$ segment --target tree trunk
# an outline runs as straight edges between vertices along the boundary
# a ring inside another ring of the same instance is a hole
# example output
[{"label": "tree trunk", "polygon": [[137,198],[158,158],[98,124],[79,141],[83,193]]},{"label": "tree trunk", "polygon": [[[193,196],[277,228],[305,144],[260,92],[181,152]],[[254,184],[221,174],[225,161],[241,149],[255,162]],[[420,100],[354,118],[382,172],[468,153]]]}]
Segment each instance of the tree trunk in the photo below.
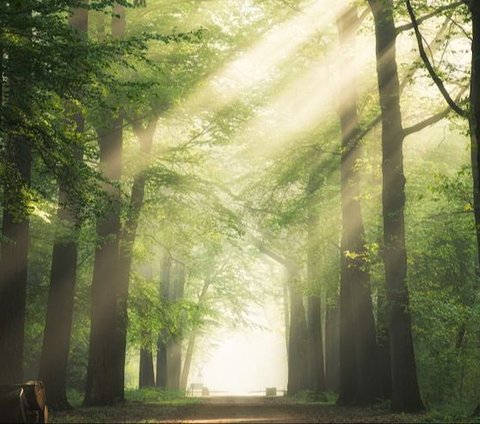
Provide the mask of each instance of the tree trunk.
[{"label": "tree trunk", "polygon": [[[2,160],[7,168],[3,173],[4,185],[2,232],[0,240],[0,345],[0,384],[21,383],[23,379],[23,360],[28,257],[29,235],[29,217],[28,196],[24,194],[29,191],[32,164],[31,141],[24,135],[7,135]],[[30,95],[31,77],[30,72],[31,68],[22,55],[7,51],[5,75],[9,84],[8,105],[15,113],[28,115],[31,108]],[[24,15],[28,21],[30,13],[28,5],[15,2],[10,4],[9,12],[14,14]],[[19,34],[22,43],[31,37],[31,29],[26,29],[25,34]],[[16,119],[22,120],[21,116],[15,116]]]},{"label": "tree trunk", "polygon": [[[471,74],[470,97],[470,117],[469,121],[471,145],[471,162],[473,182],[473,194],[474,214],[478,261],[477,266],[477,275],[480,275],[480,173],[480,4],[476,1],[470,1],[469,8],[471,13],[472,25],[472,51]],[[473,413],[474,416],[480,416],[480,404],[478,404]]]},{"label": "tree trunk", "polygon": [[[118,287],[119,253],[120,219],[120,194],[117,188],[112,185],[108,185],[104,188],[110,199],[109,207],[103,216],[99,217],[97,223],[97,235],[99,245],[95,252],[94,266],[91,293],[91,324],[86,393],[84,403],[89,406],[100,405],[108,405],[114,403],[116,395],[115,384],[115,367],[116,349],[114,333],[116,328],[116,307]],[[122,130],[117,125],[111,132],[100,135],[100,160],[104,176],[114,181],[118,181],[120,177],[120,160],[122,141]]]},{"label": "tree trunk", "polygon": [[337,304],[327,306],[325,316],[325,376],[326,390],[335,391],[335,392],[339,390],[340,382],[340,309],[337,301]]},{"label": "tree trunk", "polygon": [[[121,235],[120,246],[120,258],[118,282],[117,319],[117,328],[116,335],[118,346],[116,350],[115,366],[116,386],[115,390],[117,399],[124,399],[125,373],[126,348],[127,342],[128,313],[127,309],[128,305],[128,296],[130,276],[133,258],[133,246],[135,241],[141,209],[144,201],[145,186],[147,181],[147,174],[144,168],[148,165],[145,160],[141,160],[140,163],[142,168],[135,174],[131,194],[129,207],[126,221]],[[145,128],[140,124],[134,125],[134,131],[139,140],[142,159],[147,159],[151,152],[157,119],[148,122]]]},{"label": "tree trunk", "polygon": [[403,171],[403,132],[400,107],[399,84],[395,52],[396,37],[392,1],[376,0],[369,0],[374,19],[375,27],[378,81],[382,120],[382,164],[383,184],[382,197],[383,211],[384,245],[383,249],[388,303],[389,307],[389,327],[392,383],[392,409],[396,411],[419,411],[424,409],[418,385],[410,318],[408,289],[406,284],[407,270],[407,260],[405,244],[404,210],[405,200],[405,179]]},{"label": "tree trunk", "polygon": [[[46,320],[39,371],[39,378],[48,388],[48,399],[50,408],[56,410],[70,409],[66,394],[67,369],[73,314],[77,259],[77,243],[72,232],[76,223],[74,207],[68,202],[67,189],[65,182],[59,181],[59,199],[57,213],[59,220],[63,222],[69,233],[68,237],[57,235],[54,242],[51,268]],[[70,21],[70,25],[84,35],[88,32],[88,9],[78,8],[73,11]],[[84,132],[84,117],[78,112],[74,117],[77,132]],[[82,153],[79,149],[76,155],[77,161],[82,161]]]},{"label": "tree trunk", "polygon": [[[167,343],[167,389],[174,390],[180,390],[180,382],[182,367],[182,340],[180,335],[173,335]],[[174,274],[173,283],[171,287],[170,300],[174,302],[182,299],[184,295],[185,279],[185,268],[183,264],[175,263],[174,270]]]},{"label": "tree trunk", "polygon": [[[361,158],[361,150],[357,139],[359,131],[357,108],[357,96],[354,78],[350,78],[348,86],[342,86],[339,97],[339,112],[342,135],[341,183],[342,223],[341,256],[341,303],[340,370],[341,374],[339,400],[339,404],[356,404],[361,405],[373,403],[377,397],[379,392],[376,376],[376,356],[377,352],[375,326],[371,296],[370,277],[367,268],[364,228],[360,202],[360,178],[358,170],[358,162]],[[351,7],[342,14],[337,23],[340,42],[343,49],[354,48],[355,32],[358,26],[357,7]],[[344,52],[344,67],[351,63],[352,57]]]},{"label": "tree trunk", "polygon": [[470,126],[471,142],[471,159],[473,182],[474,213],[477,243],[478,262],[480,265],[480,151],[479,147],[480,143],[480,3],[472,1],[470,5],[472,24],[472,52],[471,75],[470,98],[470,118],[469,122]]},{"label": "tree trunk", "polygon": [[289,344],[288,367],[288,377],[287,394],[292,395],[300,391],[308,389],[308,364],[307,341],[308,337],[307,330],[307,326],[303,301],[303,295],[301,290],[298,286],[299,271],[293,266],[289,266],[287,270],[289,278],[290,296],[290,331]]},{"label": "tree trunk", "polygon": [[[167,332],[163,330],[163,334],[159,335],[157,343],[156,382],[157,387],[165,389],[167,386],[167,370],[168,366],[167,359]],[[163,249],[161,266],[160,277],[160,294],[162,299],[165,303],[169,301],[169,299],[172,258],[169,252],[165,249]]]},{"label": "tree trunk", "polygon": [[289,355],[290,333],[290,309],[289,302],[288,285],[288,281],[285,281],[283,285],[283,297],[284,313],[285,335],[286,350],[287,358],[288,360]]},{"label": "tree trunk", "polygon": [[[184,362],[180,379],[180,390],[187,390],[187,384],[192,362],[196,339],[196,334],[194,331],[190,336],[187,346]],[[208,290],[210,286],[211,282],[210,278],[206,278],[199,296],[199,301],[198,299],[199,306],[205,302]]]},{"label": "tree trunk", "polygon": [[140,350],[140,358],[139,381],[139,388],[155,387],[155,383],[153,361],[153,357],[151,349],[142,347]]},{"label": "tree trunk", "polygon": [[307,301],[307,321],[308,343],[308,367],[309,385],[310,389],[318,393],[325,390],[324,359],[323,350],[321,309],[320,286],[319,278],[321,265],[319,254],[319,233],[318,193],[322,181],[320,168],[315,168],[311,172],[307,188],[308,204],[308,231],[307,274],[309,290],[309,295]]},{"label": "tree trunk", "polygon": [[380,290],[377,294],[377,333],[378,355],[378,379],[380,386],[380,397],[383,399],[391,399],[392,385],[390,368],[391,370],[389,342],[388,325],[388,315],[386,297],[384,290]]},{"label": "tree trunk", "polygon": [[186,390],[187,388],[188,377],[189,375],[194,351],[196,339],[196,335],[192,334],[188,341],[184,362],[180,379],[180,390]]},{"label": "tree trunk", "polygon": [[[119,189],[111,183],[120,182],[121,172],[121,162],[123,138],[123,120],[121,113],[116,117],[111,117],[108,124],[99,133],[100,159],[100,167],[104,177],[112,182],[104,184],[104,190],[109,203],[103,216],[97,218],[97,230],[98,244],[95,254],[93,275],[91,291],[91,326],[86,388],[84,404],[90,406],[110,405],[117,401],[123,401],[123,396],[119,393],[118,386],[119,379],[118,372],[117,304],[119,292],[119,272],[120,264],[119,251],[121,198]],[[125,26],[125,14],[123,6],[115,4],[114,9],[115,14],[112,19],[112,35],[117,38],[122,37]]]}]

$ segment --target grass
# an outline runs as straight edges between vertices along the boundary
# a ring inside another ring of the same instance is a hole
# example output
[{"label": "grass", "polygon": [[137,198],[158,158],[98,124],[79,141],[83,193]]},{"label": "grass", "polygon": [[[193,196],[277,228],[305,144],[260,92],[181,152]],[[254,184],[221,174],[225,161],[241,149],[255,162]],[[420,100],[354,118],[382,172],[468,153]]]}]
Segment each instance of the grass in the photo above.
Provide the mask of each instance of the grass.
[{"label": "grass", "polygon": [[186,396],[184,391],[162,390],[154,388],[147,388],[143,389],[127,389],[125,392],[126,402],[145,403],[167,405],[171,406],[184,405],[188,405],[198,403],[198,399]]},{"label": "grass", "polygon": [[82,407],[83,394],[77,391],[72,390],[68,392],[68,400],[75,409],[72,411],[59,412],[51,411],[49,422],[54,423],[110,423],[127,422],[144,423],[153,422],[160,417],[175,417],[180,409],[187,409],[197,403],[197,399],[185,396],[185,392],[179,391],[161,390],[154,388],[137,390],[131,389],[125,390],[125,395],[126,399],[125,403],[109,407]]}]

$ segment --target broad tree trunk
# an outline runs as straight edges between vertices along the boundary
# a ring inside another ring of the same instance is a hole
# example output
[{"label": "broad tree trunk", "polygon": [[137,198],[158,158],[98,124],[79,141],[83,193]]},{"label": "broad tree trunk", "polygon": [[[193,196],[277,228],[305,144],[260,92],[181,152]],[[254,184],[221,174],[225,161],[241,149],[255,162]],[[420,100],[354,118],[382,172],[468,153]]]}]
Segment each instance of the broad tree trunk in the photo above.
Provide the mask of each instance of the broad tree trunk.
[{"label": "broad tree trunk", "polygon": [[140,350],[140,358],[139,381],[139,388],[155,387],[155,383],[153,361],[153,357],[152,352],[150,348],[143,348],[143,346]]},{"label": "broad tree trunk", "polygon": [[[105,191],[109,198],[108,210],[97,220],[97,229],[98,245],[95,252],[94,266],[91,293],[91,327],[86,392],[84,403],[89,406],[100,405],[108,405],[116,402],[116,374],[115,359],[117,354],[115,341],[116,317],[116,308],[118,287],[120,221],[120,193],[116,187],[106,184]],[[120,179],[122,138],[122,129],[117,126],[121,123],[117,120],[114,129],[100,135],[100,161],[104,176],[116,182]]]},{"label": "broad tree trunk", "polygon": [[[162,335],[159,335],[157,342],[156,380],[156,386],[165,389],[167,386],[167,370],[168,366],[167,359],[167,334],[165,330]],[[168,302],[169,300],[172,260],[170,253],[165,249],[163,249],[161,262],[160,279],[160,294],[163,301]]]},{"label": "broad tree trunk", "polygon": [[470,126],[471,142],[471,159],[473,182],[474,213],[477,243],[478,262],[480,265],[480,151],[479,147],[480,143],[480,3],[472,1],[470,5],[472,24],[472,52],[471,75],[470,98],[470,118],[469,122]]},{"label": "broad tree trunk", "polygon": [[[59,198],[57,214],[59,219],[69,232],[68,238],[64,238],[65,228],[55,238],[53,249],[49,291],[47,305],[47,313],[39,371],[39,378],[48,388],[48,401],[50,409],[59,410],[72,408],[67,401],[66,390],[67,369],[73,314],[77,261],[77,243],[72,232],[76,223],[75,212],[68,198],[66,183],[60,180],[59,185]],[[84,8],[78,8],[73,11],[70,21],[70,25],[82,34],[86,34],[88,30],[88,10]],[[78,112],[74,117],[77,132],[84,132],[84,117]],[[82,161],[82,153],[79,149],[76,153],[76,160]]]},{"label": "broad tree trunk", "polygon": [[135,174],[131,194],[129,207],[126,222],[122,231],[120,243],[120,257],[118,283],[117,317],[116,340],[117,346],[116,350],[115,365],[116,386],[115,390],[117,399],[124,399],[125,373],[125,368],[127,337],[128,318],[127,314],[129,285],[133,256],[133,246],[135,241],[141,209],[144,201],[145,186],[147,181],[147,173],[143,166],[147,166],[146,160],[151,152],[157,119],[153,119],[144,127],[140,124],[134,124],[134,131],[140,143],[140,152],[141,156],[140,164],[142,168]]},{"label": "broad tree trunk", "polygon": [[[361,150],[357,139],[359,131],[355,79],[351,78],[350,83],[339,91],[339,112],[342,135],[341,185],[342,223],[341,254],[341,295],[340,376],[339,404],[370,404],[374,402],[379,392],[377,381],[376,363],[377,347],[369,274],[367,269],[364,228],[360,202],[360,178],[358,170],[358,162],[361,158]],[[340,43],[344,51],[344,66],[351,64],[352,58],[345,50],[354,48],[355,36],[358,20],[356,7],[351,7],[340,16],[337,23]]]},{"label": "broad tree trunk", "polygon": [[[29,190],[32,164],[31,142],[25,135],[7,135],[5,142],[5,148],[1,160],[8,167],[4,175],[3,217],[0,244],[0,384],[17,383],[23,381],[23,359],[24,341],[29,235],[29,219],[28,200],[24,193]],[[5,75],[9,84],[8,107],[14,111],[29,114],[30,106],[30,88],[31,84],[30,65],[22,55],[7,51]],[[2,8],[7,7],[13,15],[24,14],[26,19],[29,19],[28,5],[13,2],[8,6],[2,4]],[[30,39],[32,29],[26,29],[25,34],[17,34],[20,38]]]},{"label": "broad tree trunk", "polygon": [[325,320],[325,378],[326,390],[335,391],[335,392],[339,390],[340,382],[340,309],[337,301],[334,305],[329,305],[326,307]]},{"label": "broad tree trunk", "polygon": [[399,83],[395,52],[396,37],[392,1],[376,0],[369,0],[374,19],[375,27],[378,81],[382,120],[382,163],[383,185],[382,196],[383,212],[384,244],[383,248],[387,294],[387,299],[389,306],[389,327],[392,385],[392,409],[396,411],[419,411],[424,409],[418,385],[410,318],[408,289],[406,281],[407,273],[407,260],[405,244],[404,208],[405,204],[405,179],[403,171],[403,133],[399,93]]},{"label": "broad tree trunk", "polygon": [[172,339],[167,342],[167,383],[166,388],[170,390],[174,390],[176,391],[180,390],[180,381],[182,366],[182,359],[181,340],[176,339]]},{"label": "broad tree trunk", "polygon": [[[475,227],[477,243],[477,253],[478,257],[477,270],[477,274],[480,275],[480,178],[480,4],[476,1],[470,1],[469,8],[471,13],[472,27],[472,51],[471,74],[470,97],[470,117],[469,121],[471,145],[471,162],[473,182],[473,191],[474,211]],[[474,416],[480,416],[480,402],[474,412]]]},{"label": "broad tree trunk", "polygon": [[300,391],[309,389],[308,380],[308,354],[307,346],[308,340],[307,327],[304,304],[303,303],[303,294],[301,290],[298,286],[299,271],[293,266],[288,266],[287,269],[289,281],[290,295],[290,327],[288,365],[288,375],[287,394],[292,395]]},{"label": "broad tree trunk", "polygon": [[[121,196],[118,188],[110,183],[104,183],[104,190],[109,203],[102,216],[97,219],[97,229],[98,245],[95,252],[94,266],[91,293],[91,324],[86,389],[84,404],[88,406],[103,405],[110,405],[117,401],[124,401],[118,389],[118,363],[117,308],[120,261],[119,254]],[[123,119],[120,112],[119,116],[111,117],[107,125],[99,131],[100,167],[103,175],[113,183],[120,181],[121,173],[121,162],[123,138]],[[117,38],[123,37],[125,26],[125,12],[123,6],[116,4],[114,8],[114,15],[112,19],[112,35]]]},{"label": "broad tree trunk", "polygon": [[307,299],[307,323],[308,345],[308,366],[309,388],[317,393],[325,390],[325,383],[322,329],[320,286],[319,276],[321,267],[319,251],[319,231],[318,192],[320,188],[322,179],[320,168],[314,168],[311,172],[307,188],[308,204],[308,233],[307,274],[309,291],[309,295]]}]

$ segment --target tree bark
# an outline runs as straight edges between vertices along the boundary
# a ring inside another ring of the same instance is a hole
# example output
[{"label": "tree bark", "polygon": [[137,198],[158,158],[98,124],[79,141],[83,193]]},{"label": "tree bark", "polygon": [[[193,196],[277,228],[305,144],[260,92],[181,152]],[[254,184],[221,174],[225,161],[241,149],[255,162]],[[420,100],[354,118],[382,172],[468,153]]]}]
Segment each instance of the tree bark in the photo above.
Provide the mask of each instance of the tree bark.
[{"label": "tree bark", "polygon": [[308,203],[307,210],[308,208],[307,274],[309,290],[309,295],[307,299],[307,321],[308,343],[308,367],[309,385],[310,389],[317,393],[324,391],[325,387],[324,361],[321,311],[320,284],[319,278],[321,265],[319,254],[319,233],[318,193],[322,181],[320,168],[316,168],[311,171],[307,188]]},{"label": "tree bark", "polygon": [[473,182],[474,214],[476,233],[478,262],[480,265],[480,151],[479,147],[480,143],[480,4],[472,0],[469,7],[471,12],[472,26],[472,51],[471,74],[470,97],[470,118],[469,122],[471,139],[471,159]]},{"label": "tree bark", "polygon": [[408,289],[406,284],[407,270],[407,260],[405,244],[404,208],[405,202],[405,179],[403,171],[403,133],[399,92],[399,83],[395,52],[395,33],[392,0],[369,0],[374,19],[376,43],[377,71],[382,121],[382,163],[383,185],[382,195],[383,213],[384,241],[383,251],[387,292],[387,299],[389,306],[389,324],[392,388],[392,409],[396,411],[419,411],[424,409],[418,385],[410,318]]},{"label": "tree bark", "polygon": [[[341,375],[340,382],[339,404],[361,405],[374,403],[379,392],[376,376],[376,358],[377,352],[375,326],[371,296],[370,277],[367,267],[364,228],[360,202],[360,176],[358,170],[358,163],[361,158],[361,151],[357,135],[359,131],[355,78],[351,78],[347,86],[342,86],[339,97],[339,112],[342,136],[341,179],[342,227],[341,250],[341,296],[340,371]],[[344,49],[344,67],[351,63],[352,59],[345,50],[354,48],[355,34],[358,23],[357,8],[353,6],[344,12],[337,22],[341,47]]]},{"label": "tree bark", "polygon": [[188,377],[190,372],[196,340],[196,334],[192,334],[189,338],[186,351],[185,356],[184,362],[180,379],[180,390],[186,390],[187,388]]},{"label": "tree bark", "polygon": [[340,309],[337,301],[334,305],[328,305],[326,309],[325,318],[325,376],[326,390],[338,392],[340,384]]},{"label": "tree bark", "polygon": [[287,271],[289,280],[290,296],[290,329],[289,344],[288,367],[288,375],[287,394],[292,395],[300,391],[309,389],[308,380],[308,364],[307,341],[308,337],[305,310],[303,302],[303,295],[301,290],[298,286],[299,271],[295,266],[289,265]]},{"label": "tree bark", "polygon": [[[48,388],[49,407],[54,410],[70,409],[66,393],[67,368],[73,315],[75,284],[76,286],[77,244],[73,233],[76,222],[74,208],[68,200],[66,182],[59,181],[59,198],[57,214],[59,219],[65,227],[60,233],[69,232],[67,237],[63,234],[57,234],[54,242],[51,268],[46,320],[39,371],[39,378]],[[88,8],[77,8],[73,10],[69,24],[84,36],[88,30]],[[84,132],[84,118],[80,113],[76,113],[73,118],[76,123],[76,132]],[[76,160],[82,161],[82,153],[79,149],[76,153]]]},{"label": "tree bark", "polygon": [[[29,235],[29,221],[28,192],[30,185],[32,161],[31,141],[24,134],[6,136],[3,160],[7,168],[4,173],[4,186],[2,232],[0,242],[0,362],[0,384],[6,384],[23,382],[23,360],[28,257]],[[5,74],[9,88],[7,103],[10,109],[20,116],[15,116],[20,122],[22,119],[21,114],[28,115],[31,108],[31,83],[30,64],[17,51],[7,51],[8,58],[6,61]],[[9,6],[9,13],[25,15],[28,20],[31,12],[28,3],[11,2]],[[19,38],[31,39],[31,28],[27,28],[24,34],[18,34]]]},{"label": "tree bark", "polygon": [[125,373],[126,348],[127,342],[128,313],[127,309],[128,305],[128,296],[130,276],[133,258],[133,247],[135,240],[140,215],[144,200],[145,188],[147,180],[147,172],[143,167],[147,165],[146,160],[151,152],[157,120],[156,118],[148,122],[144,128],[141,124],[134,124],[134,131],[140,143],[140,153],[142,157],[140,163],[142,168],[135,174],[130,199],[130,203],[126,222],[121,233],[120,246],[120,260],[118,274],[117,324],[116,331],[116,342],[118,345],[116,349],[115,367],[116,385],[115,391],[117,399],[124,399]]},{"label": "tree bark", "polygon": [[140,358],[139,381],[139,388],[155,387],[155,383],[153,361],[153,357],[151,349],[142,347],[140,350]]},{"label": "tree bark", "polygon": [[[91,291],[91,327],[86,392],[84,403],[89,406],[113,404],[116,400],[115,373],[116,346],[115,342],[116,316],[118,286],[120,219],[120,194],[118,188],[107,183],[104,190],[109,197],[109,208],[97,221],[97,230],[98,244],[95,253],[93,276]],[[107,133],[100,134],[100,159],[103,175],[113,181],[120,181],[121,165],[122,132],[119,120],[116,120],[114,129]]]},{"label": "tree bark", "polygon": [[[111,182],[104,183],[104,190],[109,202],[108,207],[103,216],[97,218],[97,229],[98,244],[95,254],[93,275],[91,291],[91,325],[86,388],[84,403],[87,406],[111,405],[117,401],[123,401],[122,391],[118,391],[118,369],[117,304],[119,292],[118,286],[120,262],[119,251],[121,198],[119,188],[114,184],[120,181],[123,138],[123,118],[120,112],[117,117],[111,116],[107,125],[99,131],[100,161],[100,166],[103,176]],[[125,12],[123,6],[115,4],[114,9],[115,14],[112,19],[112,37],[119,38],[124,35],[125,23]]]},{"label": "tree bark", "polygon": [[[472,48],[471,71],[470,98],[470,115],[469,120],[471,147],[471,163],[473,182],[473,194],[474,214],[478,261],[476,269],[478,275],[480,275],[480,147],[480,52],[480,4],[476,1],[470,1],[469,8],[471,13],[472,27]],[[474,416],[480,416],[480,404],[478,404],[473,413]]]},{"label": "tree bark", "polygon": [[[156,381],[156,386],[165,389],[167,386],[167,369],[168,365],[167,360],[167,332],[163,330],[163,334],[159,335],[157,342]],[[160,274],[160,294],[162,299],[165,303],[169,301],[170,285],[172,261],[172,258],[169,252],[165,249],[163,249]]]},{"label": "tree bark", "polygon": [[[190,336],[188,342],[180,380],[180,390],[187,390],[187,384],[194,352],[197,334],[194,331]],[[208,290],[210,286],[211,282],[210,278],[206,278],[199,296],[199,301],[198,299],[199,306],[205,302]]]},{"label": "tree bark", "polygon": [[388,322],[388,312],[387,308],[386,295],[384,290],[380,290],[377,294],[377,333],[378,355],[378,379],[380,386],[380,397],[383,399],[391,399],[392,385],[390,368],[391,370],[389,341]]},{"label": "tree bark", "polygon": [[[174,335],[167,343],[167,389],[174,390],[180,390],[180,382],[182,367],[182,338],[178,335]],[[185,279],[185,268],[183,264],[175,263],[174,270],[174,274],[173,283],[171,287],[173,289],[170,294],[170,299],[174,302],[182,299],[184,295]]]},{"label": "tree bark", "polygon": [[285,335],[286,350],[287,358],[288,360],[289,355],[290,333],[290,311],[289,300],[288,285],[288,281],[283,282],[283,297],[284,313]]}]

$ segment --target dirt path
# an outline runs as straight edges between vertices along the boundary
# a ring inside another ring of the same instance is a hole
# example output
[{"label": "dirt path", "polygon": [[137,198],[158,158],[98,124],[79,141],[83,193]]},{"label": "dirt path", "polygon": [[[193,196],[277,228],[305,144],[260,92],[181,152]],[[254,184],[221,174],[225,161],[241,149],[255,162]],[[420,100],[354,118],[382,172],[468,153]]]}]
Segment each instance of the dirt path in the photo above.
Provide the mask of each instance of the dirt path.
[{"label": "dirt path", "polygon": [[283,424],[297,423],[301,424],[316,423],[402,423],[422,422],[422,416],[415,415],[392,414],[385,410],[362,408],[346,408],[323,404],[299,404],[285,398],[247,397],[239,397],[219,397],[201,398],[197,403],[188,405],[168,406],[156,404],[130,403],[112,408],[82,408],[66,413],[51,414],[51,423],[173,423],[210,424],[230,423]]}]

